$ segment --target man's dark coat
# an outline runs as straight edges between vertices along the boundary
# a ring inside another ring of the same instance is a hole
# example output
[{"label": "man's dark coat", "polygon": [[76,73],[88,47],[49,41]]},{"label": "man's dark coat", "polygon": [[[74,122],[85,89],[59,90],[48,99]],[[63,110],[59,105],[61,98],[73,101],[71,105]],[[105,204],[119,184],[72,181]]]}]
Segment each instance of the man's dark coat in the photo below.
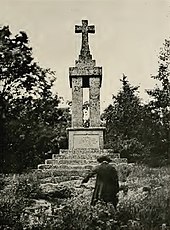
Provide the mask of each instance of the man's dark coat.
[{"label": "man's dark coat", "polygon": [[96,182],[95,187],[92,198],[91,205],[95,205],[95,204],[98,200],[102,200],[106,202],[110,202],[116,207],[118,201],[117,196],[118,191],[119,193],[119,188],[118,177],[116,169],[111,165],[108,162],[104,161],[87,175],[83,180],[82,183],[84,183],[88,182],[89,179],[95,175],[96,175]]}]

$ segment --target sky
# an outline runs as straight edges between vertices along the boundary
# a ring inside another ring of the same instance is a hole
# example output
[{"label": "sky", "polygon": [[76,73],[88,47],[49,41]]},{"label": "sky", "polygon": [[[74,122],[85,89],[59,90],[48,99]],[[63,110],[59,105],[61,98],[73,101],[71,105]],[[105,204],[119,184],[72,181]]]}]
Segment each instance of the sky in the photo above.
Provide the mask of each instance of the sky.
[{"label": "sky", "polygon": [[156,74],[158,69],[158,57],[160,49],[163,46],[164,40],[170,38],[170,0],[92,0],[88,1],[78,0],[75,1],[71,0],[66,1],[52,0],[0,0],[0,25],[9,25],[11,30],[14,35],[21,31],[25,31],[29,37],[30,43],[33,49],[33,55],[41,67],[50,68],[55,71],[57,79],[55,83],[54,90],[56,92],[66,100],[71,100],[71,90],[69,87],[69,67],[74,66],[75,61],[78,57],[80,51],[81,39],[81,35],[74,32],[75,25],[80,25],[83,19],[87,19],[90,25],[95,25],[95,34],[89,34],[89,40],[91,53],[96,62],[96,66],[102,66],[103,70],[103,78],[101,90],[101,110],[107,107],[112,101],[112,94],[116,95],[121,87],[120,80],[123,74],[127,75],[129,82],[133,85],[139,85],[140,97],[145,101],[149,100],[144,90],[153,88],[156,84],[155,80],[151,79],[151,75]]}]

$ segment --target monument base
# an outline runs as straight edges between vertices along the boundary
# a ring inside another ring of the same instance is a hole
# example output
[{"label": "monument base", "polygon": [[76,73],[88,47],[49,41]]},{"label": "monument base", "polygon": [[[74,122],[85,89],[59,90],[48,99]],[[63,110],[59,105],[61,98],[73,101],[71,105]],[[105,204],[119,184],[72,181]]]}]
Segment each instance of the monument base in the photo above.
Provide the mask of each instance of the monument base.
[{"label": "monument base", "polygon": [[69,150],[80,149],[103,149],[104,147],[104,133],[105,127],[89,127],[87,128],[81,127],[77,128],[69,128],[67,129],[69,137]]}]

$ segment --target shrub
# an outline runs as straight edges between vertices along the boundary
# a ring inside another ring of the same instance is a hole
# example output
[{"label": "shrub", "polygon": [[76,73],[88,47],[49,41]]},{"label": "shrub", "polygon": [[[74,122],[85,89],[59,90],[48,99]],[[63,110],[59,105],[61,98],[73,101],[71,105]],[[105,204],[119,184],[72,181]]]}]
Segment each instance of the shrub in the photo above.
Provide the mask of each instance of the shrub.
[{"label": "shrub", "polygon": [[22,214],[27,206],[29,206],[32,202],[31,198],[36,196],[39,192],[39,187],[38,182],[34,176],[34,174],[30,173],[31,174],[19,175],[10,176],[8,179],[9,180],[8,185],[5,186],[4,189],[0,191],[0,197],[1,195],[0,204],[0,229],[11,229],[15,230],[23,229],[22,226],[21,218]]}]

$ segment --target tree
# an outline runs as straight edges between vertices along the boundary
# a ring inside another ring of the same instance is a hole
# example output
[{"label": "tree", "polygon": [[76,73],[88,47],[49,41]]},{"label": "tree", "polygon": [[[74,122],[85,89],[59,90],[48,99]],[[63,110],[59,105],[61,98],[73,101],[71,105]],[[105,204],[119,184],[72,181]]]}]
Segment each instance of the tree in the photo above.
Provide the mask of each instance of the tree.
[{"label": "tree", "polygon": [[16,111],[12,111],[13,115],[9,121],[8,126],[6,126],[6,130],[11,129],[7,132],[6,137],[7,142],[6,145],[6,151],[5,158],[6,162],[5,167],[10,168],[14,171],[23,171],[24,169],[35,168],[38,166],[36,165],[43,162],[47,158],[51,158],[52,153],[58,153],[60,148],[67,148],[67,139],[66,128],[70,126],[70,114],[68,108],[60,108],[59,105],[60,101],[57,95],[54,97],[42,98],[33,100],[31,104],[24,104],[22,109],[19,101],[19,105],[17,105],[18,101],[16,101],[15,107]]},{"label": "tree", "polygon": [[102,117],[106,122],[106,141],[107,139],[106,147],[115,149],[115,151],[121,151],[122,155],[126,157],[130,160],[132,160],[140,158],[144,147],[140,141],[141,133],[143,118],[142,116],[143,112],[143,108],[141,104],[140,99],[137,95],[138,87],[131,86],[127,79],[127,78],[124,74],[121,80],[122,84],[122,88],[115,97],[113,95],[113,104],[108,106],[103,113]]},{"label": "tree", "polygon": [[32,56],[32,48],[29,47],[28,42],[28,38],[25,32],[21,32],[14,37],[13,38],[8,26],[4,26],[3,28],[0,28],[0,84],[1,88],[0,93],[0,98],[2,103],[1,106],[1,117],[5,117],[8,111],[8,108],[14,99],[18,98],[22,99],[22,98],[30,100],[34,97],[34,98],[42,96],[46,97],[49,94],[51,94],[50,90],[53,83],[55,79],[54,76],[54,72],[50,71],[50,69],[42,69],[34,60]]},{"label": "tree", "polygon": [[25,32],[21,32],[14,37],[12,35],[8,26],[0,28],[0,93],[1,106],[0,109],[1,147],[1,154],[0,159],[2,167],[1,168],[2,171],[21,171],[30,167],[35,167],[44,158],[46,153],[56,151],[60,143],[62,138],[66,139],[66,133],[65,128],[69,125],[70,119],[69,110],[59,108],[60,99],[57,94],[52,93],[51,88],[55,80],[54,72],[49,69],[43,69],[35,62],[32,56],[32,49],[29,45],[28,37]]},{"label": "tree", "polygon": [[159,81],[159,85],[155,85],[157,86],[152,90],[147,90],[147,93],[151,96],[151,100],[149,104],[148,108],[154,117],[155,119],[153,120],[155,127],[153,127],[152,132],[155,137],[154,143],[154,147],[152,152],[153,156],[157,158],[160,163],[161,159],[163,161],[167,161],[167,159],[170,163],[170,131],[169,133],[170,127],[170,40],[165,40],[164,46],[162,48],[161,47],[158,64],[159,63],[158,73],[156,76],[152,76],[152,78]]}]

